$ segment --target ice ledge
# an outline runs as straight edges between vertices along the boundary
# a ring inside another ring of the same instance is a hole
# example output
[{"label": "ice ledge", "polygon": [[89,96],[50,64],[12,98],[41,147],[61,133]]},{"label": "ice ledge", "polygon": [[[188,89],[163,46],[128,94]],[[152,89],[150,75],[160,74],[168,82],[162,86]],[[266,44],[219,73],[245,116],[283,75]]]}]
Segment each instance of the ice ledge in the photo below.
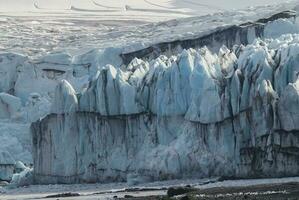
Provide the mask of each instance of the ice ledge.
[{"label": "ice ledge", "polygon": [[204,31],[191,37],[185,37],[179,38],[175,40],[153,44],[143,49],[135,51],[126,52],[121,54],[122,59],[124,64],[129,64],[134,58],[147,59],[152,59],[156,58],[161,54],[165,55],[170,56],[169,53],[178,53],[183,49],[196,48],[200,48],[206,46],[214,52],[218,52],[222,45],[226,45],[228,48],[232,48],[234,44],[235,45],[239,45],[241,44],[246,45],[252,42],[252,38],[264,38],[264,29],[268,22],[272,22],[279,19],[287,19],[296,18],[296,11],[292,10],[288,10],[271,15],[271,16],[256,20],[257,21],[249,21],[244,23],[244,21],[239,24],[233,25],[225,25],[215,28],[214,30]]}]

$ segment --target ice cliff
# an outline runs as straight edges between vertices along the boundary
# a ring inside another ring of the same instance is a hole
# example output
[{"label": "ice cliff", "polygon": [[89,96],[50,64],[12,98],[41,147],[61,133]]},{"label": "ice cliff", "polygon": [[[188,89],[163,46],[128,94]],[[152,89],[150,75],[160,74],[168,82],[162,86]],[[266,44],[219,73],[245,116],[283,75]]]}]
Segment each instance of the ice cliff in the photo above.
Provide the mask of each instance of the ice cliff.
[{"label": "ice cliff", "polygon": [[33,140],[34,174],[35,180],[40,183],[71,183],[78,182],[160,180],[176,178],[222,176],[255,177],[293,176],[299,174],[298,152],[299,92],[299,34],[289,34],[276,39],[256,40],[247,46],[237,45],[230,49],[223,46],[216,55],[205,47],[198,49],[188,49],[169,57],[161,56],[152,60],[133,59],[128,65],[119,68],[109,65],[99,70],[93,77],[88,86],[81,93],[76,93],[71,84],[63,80],[55,90],[55,103],[50,115],[32,125]]},{"label": "ice cliff", "polygon": [[[80,55],[72,56],[64,52],[54,53],[35,58],[12,53],[0,53],[0,153],[6,151],[17,161],[22,161],[26,164],[34,164],[33,176],[36,183],[64,183],[110,181],[123,181],[136,182],[177,178],[219,176],[236,176],[245,177],[298,175],[297,152],[298,112],[298,92],[299,28],[293,11],[286,11],[251,22],[231,25],[208,29],[208,24],[214,24],[212,16],[191,19],[186,25],[195,24],[200,20],[205,28],[197,35],[196,30],[191,38],[184,37],[168,42],[153,44],[143,49],[112,48],[96,49]],[[176,21],[164,22],[174,31]],[[30,151],[31,145],[30,140],[32,136],[33,144],[33,159]],[[219,13],[216,17],[217,24],[222,22]],[[30,135],[28,129],[32,122]],[[229,12],[222,15],[230,16]]]}]

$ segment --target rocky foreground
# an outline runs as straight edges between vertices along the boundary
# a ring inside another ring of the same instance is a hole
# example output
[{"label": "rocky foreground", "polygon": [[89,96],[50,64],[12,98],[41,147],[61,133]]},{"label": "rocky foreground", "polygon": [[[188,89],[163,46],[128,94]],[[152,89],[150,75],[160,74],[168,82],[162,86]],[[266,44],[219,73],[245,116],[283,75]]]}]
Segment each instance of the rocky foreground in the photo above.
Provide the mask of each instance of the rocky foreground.
[{"label": "rocky foreground", "polygon": [[[295,200],[299,199],[299,183],[286,183],[284,184],[275,184],[241,187],[221,187],[205,189],[199,189],[193,188],[188,185],[184,187],[172,187],[168,189],[166,195],[159,195],[154,193],[158,190],[144,189],[138,189],[126,190],[126,193],[115,194],[112,199],[141,200],[219,200],[243,200],[247,199],[252,200]],[[81,196],[77,193],[65,193],[44,197],[48,199],[51,198],[77,198]],[[149,196],[139,195],[143,192]],[[165,190],[162,187],[161,191]],[[93,197],[95,198],[90,199],[97,199],[97,197]],[[105,198],[110,200],[111,198]]]},{"label": "rocky foreground", "polygon": [[167,181],[142,184],[131,186],[124,183],[102,184],[86,184],[64,185],[34,185],[18,188],[0,188],[0,199],[3,200],[13,199],[18,200],[41,199],[58,200],[67,199],[94,200],[92,199],[101,200],[127,199],[132,200],[192,200],[197,199],[201,200],[206,199],[208,200],[219,199],[229,200],[234,199],[246,199],[269,200],[267,199],[282,200],[287,199],[292,200],[299,199],[299,177],[290,177],[292,178],[269,179],[232,180],[224,180],[222,178],[187,180],[183,181],[181,180]]},{"label": "rocky foreground", "polygon": [[[175,188],[171,190],[168,190],[168,195],[164,196],[158,196],[138,197],[128,196],[119,199],[144,200],[170,200],[174,199],[185,200],[219,200],[217,199],[226,200],[241,200],[246,199],[253,200],[295,200],[299,199],[299,183],[288,183],[286,184],[276,184],[264,185],[245,187],[235,187],[227,188],[223,187],[206,189],[201,190],[192,188],[191,187]],[[181,195],[174,195],[179,194]]]}]

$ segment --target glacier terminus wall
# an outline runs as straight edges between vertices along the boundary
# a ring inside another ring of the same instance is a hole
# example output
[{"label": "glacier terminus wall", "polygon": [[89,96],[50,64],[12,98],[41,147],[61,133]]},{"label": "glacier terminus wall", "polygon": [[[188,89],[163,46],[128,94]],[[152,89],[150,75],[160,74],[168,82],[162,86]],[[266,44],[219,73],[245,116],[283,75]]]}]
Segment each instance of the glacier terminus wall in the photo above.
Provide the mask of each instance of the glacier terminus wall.
[{"label": "glacier terminus wall", "polygon": [[[81,90],[69,80],[61,80],[53,93],[53,102],[48,115],[32,124],[31,129],[33,140],[34,180],[38,183],[69,183],[92,182],[131,181],[132,182],[219,176],[250,177],[278,177],[299,175],[299,34],[286,34],[274,38],[264,38],[266,34],[273,35],[275,27],[282,24],[291,27],[296,26],[283,16],[258,22],[259,35],[253,34],[252,42],[247,39],[251,29],[246,29],[246,41],[231,39],[237,44],[227,43],[227,36],[217,42],[220,48],[214,49],[208,44],[199,45],[183,46],[183,50],[179,51],[171,48],[164,52],[162,44],[161,56],[147,50],[131,54],[121,67],[107,65],[94,71],[87,84],[80,86]],[[269,26],[261,28],[263,23]]]}]

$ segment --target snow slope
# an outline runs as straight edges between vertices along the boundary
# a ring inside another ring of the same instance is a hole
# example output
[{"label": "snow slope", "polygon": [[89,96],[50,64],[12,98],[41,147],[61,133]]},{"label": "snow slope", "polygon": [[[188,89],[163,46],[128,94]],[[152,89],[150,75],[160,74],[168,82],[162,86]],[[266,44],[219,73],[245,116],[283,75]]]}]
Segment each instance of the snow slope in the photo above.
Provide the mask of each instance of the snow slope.
[{"label": "snow slope", "polygon": [[[140,11],[141,8],[143,12],[158,13],[162,11],[166,14],[168,14],[172,11],[183,11],[193,13],[206,14],[212,12],[216,12],[226,10],[238,9],[242,9],[251,6],[259,6],[276,3],[281,3],[277,0],[273,1],[267,0],[256,1],[258,0],[248,1],[226,0],[221,2],[217,1],[199,0],[153,0],[87,0],[62,0],[64,1],[57,0],[53,0],[49,2],[41,0],[13,0],[8,2],[4,0],[0,0],[0,11],[5,12],[21,12],[36,11],[36,7],[42,9],[41,13],[42,12],[48,10],[57,11],[61,11],[69,9],[73,6],[79,8],[90,10],[114,11],[125,10],[126,6],[130,7],[129,11]],[[143,15],[139,13],[140,17]],[[168,13],[165,11],[169,11]]]},{"label": "snow slope", "polygon": [[[126,52],[144,48],[152,44],[179,39],[196,37],[204,35],[218,27],[225,27],[259,19],[273,14],[282,11],[294,8],[295,3],[286,3],[282,4],[273,4],[269,6],[263,6],[256,8],[247,8],[243,10],[229,11],[212,15],[201,16],[207,13],[196,12],[194,15],[186,15],[185,17],[190,16],[194,16],[193,18],[177,19],[179,17],[176,13],[174,16],[167,14],[165,18],[160,18],[159,15],[149,15],[145,12],[137,13],[131,16],[105,12],[101,14],[93,12],[92,13],[61,11],[63,12],[40,12],[20,13],[21,16],[15,16],[15,13],[3,13],[0,19],[0,30],[1,34],[0,43],[0,51],[6,51],[17,53],[36,58],[54,52],[66,52],[72,55],[82,54],[93,49],[105,49],[109,47],[126,48]],[[171,19],[170,21],[163,21]]]}]

